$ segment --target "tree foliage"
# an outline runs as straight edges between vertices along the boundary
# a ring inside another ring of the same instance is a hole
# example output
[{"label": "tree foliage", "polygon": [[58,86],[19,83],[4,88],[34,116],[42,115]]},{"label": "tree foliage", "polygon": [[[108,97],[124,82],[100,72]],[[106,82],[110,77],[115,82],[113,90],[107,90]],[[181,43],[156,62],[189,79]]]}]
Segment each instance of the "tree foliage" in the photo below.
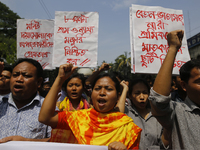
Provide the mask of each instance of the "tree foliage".
[{"label": "tree foliage", "polygon": [[[123,79],[134,79],[136,77],[141,77],[141,74],[135,74],[131,73],[131,57],[128,57],[128,53],[126,51],[125,53],[120,55],[116,58],[114,63],[109,63],[109,67],[110,65],[111,67],[108,71],[109,73],[116,72],[120,74],[125,78]],[[104,60],[102,63],[105,62]],[[129,54],[130,56],[130,53]]]},{"label": "tree foliage", "polygon": [[128,58],[127,56],[127,52],[124,52],[126,53],[119,56],[115,59],[115,62],[114,66],[116,71],[121,71],[122,74],[126,76],[128,75],[128,74],[131,70],[131,57]]},{"label": "tree foliage", "polygon": [[19,16],[11,10],[6,5],[1,2],[0,3],[0,57],[6,59],[8,63],[13,63],[16,59],[16,39],[17,19],[20,19],[20,16]]}]

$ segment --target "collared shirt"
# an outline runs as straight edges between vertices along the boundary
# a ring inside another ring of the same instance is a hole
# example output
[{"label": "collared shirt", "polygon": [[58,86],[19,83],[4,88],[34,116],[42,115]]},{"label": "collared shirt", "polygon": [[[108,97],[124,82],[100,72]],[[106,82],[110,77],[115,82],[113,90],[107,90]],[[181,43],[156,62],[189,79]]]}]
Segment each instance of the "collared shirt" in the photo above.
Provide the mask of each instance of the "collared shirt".
[{"label": "collared shirt", "polygon": [[165,129],[167,129],[169,135],[171,134],[171,140],[170,148],[175,149],[184,149],[193,150],[199,149],[200,145],[200,108],[193,103],[187,96],[185,100],[183,103],[171,101],[171,96],[164,96],[157,93],[152,89],[151,90],[149,100],[151,100],[152,104],[152,110],[156,110],[152,112],[153,114]]},{"label": "collared shirt", "polygon": [[152,116],[151,112],[149,113],[147,118],[145,119],[137,112],[135,107],[130,105],[125,107],[125,112],[128,116],[132,118],[135,124],[139,126],[142,130],[141,135],[139,147],[141,150],[154,149],[160,149],[161,145],[162,147],[161,137],[162,131],[162,127],[158,122],[155,117]]},{"label": "collared shirt", "polygon": [[8,99],[10,94],[9,92],[8,94],[2,95],[0,95],[0,99],[1,101],[3,97],[4,98]]},{"label": "collared shirt", "polygon": [[183,102],[184,101],[180,96],[178,93],[178,90],[174,90],[176,91],[171,92],[171,99],[174,101],[179,102]]},{"label": "collared shirt", "polygon": [[43,97],[39,96],[39,94],[37,94],[33,100],[30,103],[19,109],[16,106],[13,100],[12,95],[13,94],[10,94],[8,99],[4,98],[0,99],[0,139],[5,137],[17,135],[22,136],[26,138],[39,139],[47,138],[50,137],[51,129],[51,128],[43,124],[38,121],[38,118],[42,103],[44,99]]}]

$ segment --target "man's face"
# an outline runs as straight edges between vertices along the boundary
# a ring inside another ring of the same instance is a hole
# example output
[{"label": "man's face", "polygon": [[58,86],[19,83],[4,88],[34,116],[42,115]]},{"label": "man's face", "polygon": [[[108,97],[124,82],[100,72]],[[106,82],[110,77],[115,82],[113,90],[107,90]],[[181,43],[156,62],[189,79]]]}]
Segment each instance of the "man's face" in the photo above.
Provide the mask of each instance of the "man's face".
[{"label": "man's face", "polygon": [[193,68],[190,73],[190,77],[188,81],[188,83],[184,83],[186,82],[182,83],[183,90],[184,89],[187,93],[188,97],[196,104],[200,107],[200,69],[196,68]]},{"label": "man's face", "polygon": [[25,103],[30,102],[35,95],[37,91],[37,90],[41,84],[42,80],[40,82],[40,77],[38,80],[37,75],[37,68],[33,65],[31,63],[25,62],[23,62],[19,64],[14,68],[13,67],[13,72],[11,76],[10,85],[11,90],[14,101],[20,103]]},{"label": "man's face", "polygon": [[10,84],[11,72],[6,70],[3,70],[0,76],[0,90],[10,90]]}]

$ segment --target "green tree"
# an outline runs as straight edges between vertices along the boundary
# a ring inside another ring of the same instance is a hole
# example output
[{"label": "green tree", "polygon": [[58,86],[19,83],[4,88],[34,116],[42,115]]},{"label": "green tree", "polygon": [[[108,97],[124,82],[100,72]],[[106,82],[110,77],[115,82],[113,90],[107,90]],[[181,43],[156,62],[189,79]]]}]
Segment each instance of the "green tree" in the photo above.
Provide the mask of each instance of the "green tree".
[{"label": "green tree", "polygon": [[17,24],[16,26],[17,19],[20,19],[20,16],[19,16],[11,10],[4,4],[0,2],[0,57],[6,59],[8,63],[13,63],[16,59],[16,34]]},{"label": "green tree", "polygon": [[126,53],[119,56],[115,59],[114,70],[116,71],[120,71],[123,75],[128,76],[131,72],[131,57],[127,57],[127,52],[124,52]]}]

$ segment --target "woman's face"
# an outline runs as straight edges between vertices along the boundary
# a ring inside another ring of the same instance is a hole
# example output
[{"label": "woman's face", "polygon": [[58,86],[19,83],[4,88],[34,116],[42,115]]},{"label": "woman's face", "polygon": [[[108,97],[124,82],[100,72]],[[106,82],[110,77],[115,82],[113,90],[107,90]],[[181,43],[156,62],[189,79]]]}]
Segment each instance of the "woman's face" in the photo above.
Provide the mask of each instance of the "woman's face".
[{"label": "woman's face", "polygon": [[94,108],[99,112],[104,113],[111,111],[112,111],[116,104],[118,99],[117,91],[116,90],[115,83],[111,78],[106,76],[107,77],[103,77],[99,79],[98,79],[93,89],[92,94],[91,96]]},{"label": "woman's face", "polygon": [[81,98],[81,97],[83,90],[82,80],[76,77],[75,77],[71,79],[67,84],[66,90],[68,98],[71,100],[80,100]]},{"label": "woman's face", "polygon": [[146,109],[146,104],[147,106],[149,93],[147,86],[145,84],[141,83],[138,83],[134,85],[132,91],[132,95],[131,93],[130,98],[132,102],[135,106],[136,108],[141,109]]}]

